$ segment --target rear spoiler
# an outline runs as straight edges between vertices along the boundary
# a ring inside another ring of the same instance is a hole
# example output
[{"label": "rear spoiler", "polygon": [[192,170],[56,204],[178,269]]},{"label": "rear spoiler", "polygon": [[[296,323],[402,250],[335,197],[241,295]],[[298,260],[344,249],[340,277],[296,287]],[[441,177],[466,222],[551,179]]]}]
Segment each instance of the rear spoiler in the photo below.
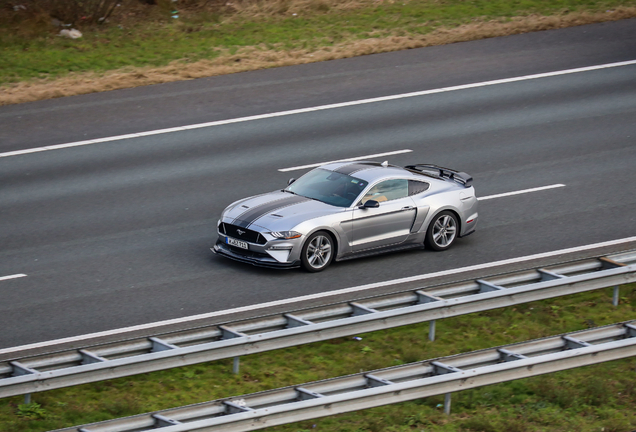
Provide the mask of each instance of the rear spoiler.
[{"label": "rear spoiler", "polygon": [[461,184],[467,188],[471,187],[474,179],[469,174],[446,168],[435,165],[425,164],[417,164],[415,165],[409,165],[405,166],[405,169],[424,174],[433,174],[440,178],[447,178]]}]

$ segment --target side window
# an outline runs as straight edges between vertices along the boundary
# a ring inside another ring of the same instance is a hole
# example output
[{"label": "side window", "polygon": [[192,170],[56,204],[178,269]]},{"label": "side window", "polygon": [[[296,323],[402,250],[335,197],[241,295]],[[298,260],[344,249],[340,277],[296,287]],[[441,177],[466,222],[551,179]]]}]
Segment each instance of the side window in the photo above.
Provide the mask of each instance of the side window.
[{"label": "side window", "polygon": [[408,195],[411,196],[416,195],[423,192],[427,190],[430,186],[428,183],[419,181],[412,180],[408,180]]},{"label": "side window", "polygon": [[369,200],[374,200],[379,202],[390,201],[395,199],[404,198],[409,195],[409,191],[408,180],[404,179],[394,179],[390,180],[386,180],[376,185],[369,190],[361,200],[362,205]]}]

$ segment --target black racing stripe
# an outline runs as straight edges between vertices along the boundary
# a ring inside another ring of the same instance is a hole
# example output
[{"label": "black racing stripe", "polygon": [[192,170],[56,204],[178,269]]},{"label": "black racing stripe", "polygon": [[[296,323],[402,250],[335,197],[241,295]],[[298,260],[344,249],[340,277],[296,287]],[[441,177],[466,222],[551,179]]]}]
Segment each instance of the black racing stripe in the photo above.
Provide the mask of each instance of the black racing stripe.
[{"label": "black racing stripe", "polygon": [[240,215],[234,220],[233,224],[242,228],[246,228],[259,218],[270,212],[295,204],[309,200],[309,198],[295,195],[290,195],[290,196],[279,199],[275,201],[262,204],[251,209]]},{"label": "black racing stripe", "polygon": [[333,171],[343,174],[350,175],[359,171],[377,167],[382,165],[380,163],[370,162],[363,163],[352,163],[341,167]]}]

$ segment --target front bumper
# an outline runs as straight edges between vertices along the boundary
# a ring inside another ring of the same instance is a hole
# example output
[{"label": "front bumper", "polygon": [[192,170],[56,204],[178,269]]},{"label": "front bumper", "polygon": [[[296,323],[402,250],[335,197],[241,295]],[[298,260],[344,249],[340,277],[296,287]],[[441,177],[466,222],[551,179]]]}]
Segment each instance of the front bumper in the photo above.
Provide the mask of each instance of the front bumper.
[{"label": "front bumper", "polygon": [[261,267],[288,269],[289,268],[295,268],[300,266],[300,260],[296,260],[285,262],[280,262],[265,253],[249,250],[245,250],[227,245],[224,236],[220,236],[216,244],[211,248],[212,252],[237,261],[250,264]]}]

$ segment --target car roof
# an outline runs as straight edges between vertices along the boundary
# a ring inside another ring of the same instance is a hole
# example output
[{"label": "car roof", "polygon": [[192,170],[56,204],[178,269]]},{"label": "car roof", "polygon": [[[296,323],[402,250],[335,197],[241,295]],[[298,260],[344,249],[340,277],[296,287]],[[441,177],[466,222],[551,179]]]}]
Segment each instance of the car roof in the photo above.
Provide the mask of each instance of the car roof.
[{"label": "car roof", "polygon": [[399,166],[391,165],[383,165],[382,163],[371,161],[349,161],[345,162],[336,162],[327,164],[320,167],[320,168],[345,174],[372,183],[385,178],[393,178],[397,177],[406,178],[411,178],[421,180],[439,180],[434,177],[419,173],[416,173]]}]

